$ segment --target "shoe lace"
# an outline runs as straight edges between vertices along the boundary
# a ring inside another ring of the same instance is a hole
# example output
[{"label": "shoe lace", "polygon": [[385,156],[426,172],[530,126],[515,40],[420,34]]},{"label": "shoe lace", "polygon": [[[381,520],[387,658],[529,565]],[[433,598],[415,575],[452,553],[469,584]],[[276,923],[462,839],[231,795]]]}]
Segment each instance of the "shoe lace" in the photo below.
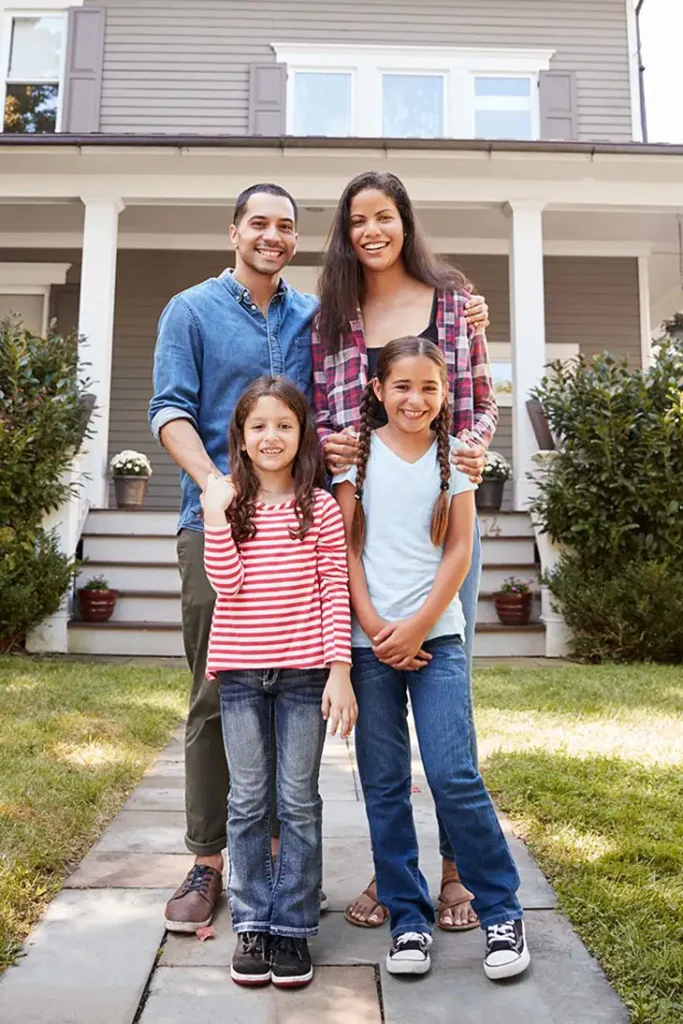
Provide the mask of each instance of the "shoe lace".
[{"label": "shoe lace", "polygon": [[514,925],[513,921],[507,921],[500,924],[495,924],[490,926],[487,930],[489,943],[494,943],[499,941],[513,943],[516,941],[516,937]]},{"label": "shoe lace", "polygon": [[423,945],[426,941],[425,933],[407,932],[398,936],[395,943],[397,949],[406,944],[412,942],[417,942]]},{"label": "shoe lace", "polygon": [[263,951],[264,936],[260,933],[250,933],[246,932],[241,934],[242,952],[248,955],[252,954],[261,955]]},{"label": "shoe lace", "polygon": [[206,897],[211,881],[212,873],[213,869],[206,865],[195,865],[190,871],[187,876],[183,888],[183,895],[192,892],[197,892]]}]

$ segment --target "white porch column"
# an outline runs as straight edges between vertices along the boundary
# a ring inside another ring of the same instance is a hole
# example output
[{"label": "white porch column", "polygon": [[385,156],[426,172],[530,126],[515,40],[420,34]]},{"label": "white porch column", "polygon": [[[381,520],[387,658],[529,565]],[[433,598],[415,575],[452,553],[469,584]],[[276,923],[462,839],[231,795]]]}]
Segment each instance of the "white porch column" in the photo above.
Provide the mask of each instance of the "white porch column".
[{"label": "white porch column", "polygon": [[531,496],[531,486],[526,474],[534,468],[531,457],[538,448],[526,407],[530,389],[542,378],[545,361],[545,322],[542,214],[545,203],[533,200],[515,200],[509,204],[511,212],[511,232],[509,266],[511,337],[513,382],[513,461],[514,465],[513,498],[515,510],[526,510]]},{"label": "white porch column", "polygon": [[107,464],[110,405],[113,328],[117,250],[118,218],[125,205],[122,199],[115,197],[102,198],[84,198],[85,214],[80,292],[79,333],[84,339],[81,349],[81,361],[86,364],[85,373],[92,381],[91,390],[96,396],[96,408],[91,424],[92,437],[87,440],[85,470],[89,478],[86,484],[86,493],[89,506],[103,508],[108,504]]},{"label": "white porch column", "polygon": [[641,365],[643,370],[647,370],[652,363],[653,358],[652,345],[652,332],[650,298],[649,265],[649,257],[640,255],[638,259],[639,312],[641,344]]}]

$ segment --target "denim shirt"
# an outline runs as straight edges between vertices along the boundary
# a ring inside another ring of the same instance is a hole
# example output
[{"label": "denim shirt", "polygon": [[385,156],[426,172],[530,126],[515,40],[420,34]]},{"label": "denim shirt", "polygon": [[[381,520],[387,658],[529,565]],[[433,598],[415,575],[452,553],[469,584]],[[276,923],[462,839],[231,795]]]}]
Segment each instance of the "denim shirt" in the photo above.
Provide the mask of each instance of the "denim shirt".
[{"label": "denim shirt", "polygon": [[[284,375],[299,387],[310,401],[312,384],[311,325],[318,301],[314,296],[301,294],[281,280],[280,287],[269,303],[266,317],[252,300],[248,290],[237,282],[229,270],[216,278],[212,278],[182,292],[171,299],[160,317],[154,360],[154,394],[149,407],[150,426],[157,440],[162,426],[175,419],[186,418],[194,425],[210,458],[221,472],[229,472],[227,437],[229,423],[240,395],[251,382],[263,374]],[[178,528],[203,529],[199,487],[184,470],[180,470],[182,497]]]}]

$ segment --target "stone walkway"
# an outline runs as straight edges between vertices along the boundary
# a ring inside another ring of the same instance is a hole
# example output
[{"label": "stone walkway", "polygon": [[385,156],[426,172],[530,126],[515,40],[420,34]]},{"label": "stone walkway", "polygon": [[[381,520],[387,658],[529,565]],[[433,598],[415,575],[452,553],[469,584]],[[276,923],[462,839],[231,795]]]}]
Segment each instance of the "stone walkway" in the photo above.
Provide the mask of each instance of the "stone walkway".
[{"label": "stone walkway", "polygon": [[[163,935],[163,905],[192,862],[184,848],[182,729],[178,730],[152,769],[75,872],[26,943],[27,955],[0,979],[0,1020],[5,1024],[437,1024],[476,1024],[498,1020],[511,1024],[626,1024],[629,1016],[599,967],[555,906],[555,895],[523,844],[502,819],[521,873],[532,967],[522,978],[496,986],[482,974],[483,935],[479,930],[459,935],[435,932],[432,972],[426,978],[398,979],[387,976],[384,966],[389,929],[363,930],[347,926],[341,911],[372,875],[365,816],[351,746],[328,738],[323,761],[325,887],[331,906],[311,947],[317,968],[313,985],[299,992],[240,989],[229,980],[229,964],[234,944],[226,906],[214,918],[216,938],[202,943],[192,936]],[[421,840],[423,869],[435,890],[440,876],[433,807],[416,753],[414,806]]]}]

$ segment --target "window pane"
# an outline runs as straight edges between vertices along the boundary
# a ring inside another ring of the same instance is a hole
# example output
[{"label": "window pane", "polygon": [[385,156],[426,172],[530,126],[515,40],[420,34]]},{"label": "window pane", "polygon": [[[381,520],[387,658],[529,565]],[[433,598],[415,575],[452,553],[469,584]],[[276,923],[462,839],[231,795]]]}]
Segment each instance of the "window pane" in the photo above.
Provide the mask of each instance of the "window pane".
[{"label": "window pane", "polygon": [[60,17],[42,17],[38,18],[13,18],[12,36],[10,51],[9,78],[16,81],[37,82],[51,79],[58,80],[60,76],[61,60],[64,32],[64,19]]},{"label": "window pane", "polygon": [[57,100],[58,91],[57,85],[40,85],[8,85],[5,104],[4,131],[20,133],[52,133],[56,131]]},{"label": "window pane", "polygon": [[294,119],[293,131],[295,135],[306,136],[348,136],[350,132],[350,113],[351,75],[347,73],[297,72],[295,76]]},{"label": "window pane", "polygon": [[475,137],[480,138],[532,139],[532,120],[530,112],[516,111],[477,111],[475,115]]},{"label": "window pane", "polygon": [[387,137],[404,137],[431,138],[443,136],[444,111],[444,84],[442,76],[383,74],[383,135]]},{"label": "window pane", "polygon": [[475,96],[483,96],[530,97],[530,79],[526,78],[476,77],[475,82]]}]

